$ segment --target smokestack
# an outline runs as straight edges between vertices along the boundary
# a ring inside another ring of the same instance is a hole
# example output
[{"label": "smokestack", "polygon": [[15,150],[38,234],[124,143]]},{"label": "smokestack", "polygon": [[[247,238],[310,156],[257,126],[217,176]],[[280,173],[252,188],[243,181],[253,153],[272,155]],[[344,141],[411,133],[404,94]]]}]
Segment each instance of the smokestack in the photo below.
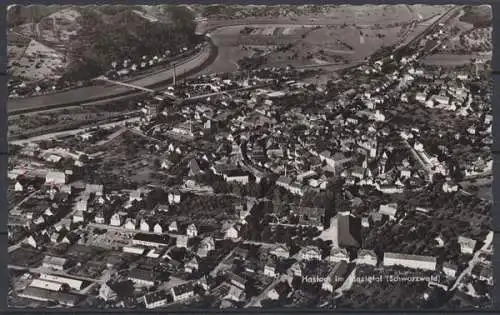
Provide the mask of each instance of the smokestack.
[{"label": "smokestack", "polygon": [[176,67],[174,63],[173,68],[173,84],[175,88],[176,82]]}]

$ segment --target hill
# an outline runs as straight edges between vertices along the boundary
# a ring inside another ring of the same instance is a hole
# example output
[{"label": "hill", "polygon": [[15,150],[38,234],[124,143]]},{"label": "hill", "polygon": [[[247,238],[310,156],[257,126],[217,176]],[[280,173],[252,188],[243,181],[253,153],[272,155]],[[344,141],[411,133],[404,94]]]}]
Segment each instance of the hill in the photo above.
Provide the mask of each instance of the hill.
[{"label": "hill", "polygon": [[[121,5],[94,5],[90,6],[15,6],[8,11],[8,21],[11,33],[19,34],[27,38],[31,38],[61,54],[68,62],[67,70],[63,75],[63,80],[72,81],[86,80],[99,75],[108,70],[112,62],[126,59],[137,60],[144,55],[150,56],[161,54],[168,50],[173,52],[186,47],[191,47],[199,43],[199,38],[194,34],[195,26],[193,14],[186,8],[178,6],[157,6],[153,7]],[[12,60],[11,66],[15,67],[16,60]],[[13,69],[12,73],[19,73]],[[22,51],[21,47],[16,47]]]}]

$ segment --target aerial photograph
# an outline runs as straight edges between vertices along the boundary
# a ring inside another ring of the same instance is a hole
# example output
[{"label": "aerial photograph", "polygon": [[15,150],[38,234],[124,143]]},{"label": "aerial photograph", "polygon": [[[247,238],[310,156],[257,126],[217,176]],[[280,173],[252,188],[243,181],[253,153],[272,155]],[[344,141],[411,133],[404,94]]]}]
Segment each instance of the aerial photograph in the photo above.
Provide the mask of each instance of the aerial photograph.
[{"label": "aerial photograph", "polygon": [[12,5],[7,8],[8,35],[8,213],[8,305],[12,308],[74,308],[182,310],[197,309],[405,309],[487,309],[492,307],[492,151],[492,8],[485,5],[239,5]]}]

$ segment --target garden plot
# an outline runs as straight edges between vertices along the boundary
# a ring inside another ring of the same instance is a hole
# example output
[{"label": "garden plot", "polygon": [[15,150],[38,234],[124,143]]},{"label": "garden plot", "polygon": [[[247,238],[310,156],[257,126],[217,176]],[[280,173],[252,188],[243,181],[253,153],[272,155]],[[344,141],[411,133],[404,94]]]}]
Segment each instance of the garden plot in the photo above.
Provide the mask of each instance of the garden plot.
[{"label": "garden plot", "polygon": [[30,80],[35,80],[52,79],[60,77],[59,73],[66,66],[66,62],[64,60],[64,56],[55,50],[50,48],[35,40],[31,40],[24,52],[23,56],[16,61],[13,62],[12,73],[13,75],[23,77]]}]

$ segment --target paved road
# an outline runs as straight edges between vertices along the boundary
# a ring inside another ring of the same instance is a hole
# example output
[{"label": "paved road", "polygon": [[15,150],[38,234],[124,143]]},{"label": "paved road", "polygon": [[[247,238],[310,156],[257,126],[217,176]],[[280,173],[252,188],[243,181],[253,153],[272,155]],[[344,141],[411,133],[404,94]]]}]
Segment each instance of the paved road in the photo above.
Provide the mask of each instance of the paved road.
[{"label": "paved road", "polygon": [[451,291],[455,290],[457,287],[461,282],[464,277],[470,275],[475,265],[480,262],[479,255],[485,251],[491,244],[493,242],[494,234],[491,230],[486,237],[484,245],[479,250],[475,252],[472,258],[469,262],[468,267],[462,271],[462,272],[457,278],[454,284],[450,290]]}]

